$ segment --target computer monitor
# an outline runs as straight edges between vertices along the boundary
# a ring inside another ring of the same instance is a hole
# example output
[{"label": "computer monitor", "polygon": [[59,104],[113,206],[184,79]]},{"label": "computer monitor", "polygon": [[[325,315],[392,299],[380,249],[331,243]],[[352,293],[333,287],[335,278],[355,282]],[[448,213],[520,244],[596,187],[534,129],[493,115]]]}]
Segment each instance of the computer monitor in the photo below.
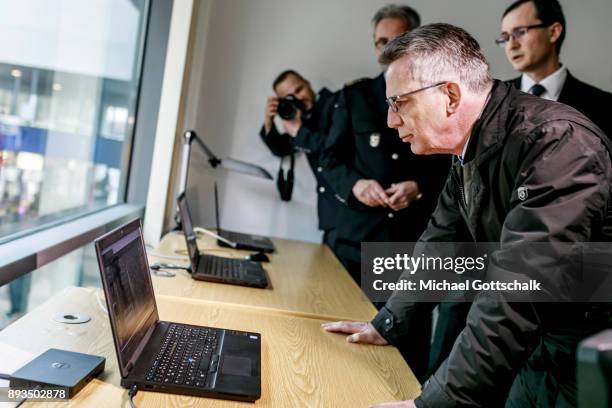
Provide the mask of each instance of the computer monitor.
[{"label": "computer monitor", "polygon": [[579,344],[577,355],[578,363],[578,408],[607,408],[612,407],[612,329],[609,329],[588,338]]}]

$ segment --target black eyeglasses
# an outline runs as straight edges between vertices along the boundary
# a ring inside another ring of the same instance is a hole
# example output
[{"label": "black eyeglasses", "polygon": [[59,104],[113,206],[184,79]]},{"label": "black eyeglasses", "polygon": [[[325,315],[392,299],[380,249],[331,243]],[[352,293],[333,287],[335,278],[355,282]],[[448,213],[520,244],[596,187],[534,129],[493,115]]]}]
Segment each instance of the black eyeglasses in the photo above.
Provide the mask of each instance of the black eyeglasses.
[{"label": "black eyeglasses", "polygon": [[408,96],[422,91],[442,85],[446,84],[448,82],[444,81],[409,92],[393,96],[386,98],[386,101],[389,107],[393,112],[397,113],[399,109],[397,102],[402,99]]},{"label": "black eyeglasses", "polygon": [[510,41],[510,38],[512,38],[516,41],[523,37],[530,29],[540,28],[544,28],[550,26],[550,24],[539,23],[541,24],[530,25],[528,26],[515,27],[510,34],[503,32],[495,41],[496,44],[501,47],[505,47],[506,43]]}]

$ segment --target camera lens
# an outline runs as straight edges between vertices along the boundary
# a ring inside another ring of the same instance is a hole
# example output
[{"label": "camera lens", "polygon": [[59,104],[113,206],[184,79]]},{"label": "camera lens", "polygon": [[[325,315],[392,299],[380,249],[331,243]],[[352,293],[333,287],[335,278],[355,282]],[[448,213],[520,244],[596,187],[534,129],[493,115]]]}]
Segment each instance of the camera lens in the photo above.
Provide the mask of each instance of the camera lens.
[{"label": "camera lens", "polygon": [[282,119],[286,120],[290,120],[295,118],[298,110],[303,110],[303,106],[302,102],[292,95],[289,95],[283,98],[279,98],[279,102],[277,110],[278,114]]}]

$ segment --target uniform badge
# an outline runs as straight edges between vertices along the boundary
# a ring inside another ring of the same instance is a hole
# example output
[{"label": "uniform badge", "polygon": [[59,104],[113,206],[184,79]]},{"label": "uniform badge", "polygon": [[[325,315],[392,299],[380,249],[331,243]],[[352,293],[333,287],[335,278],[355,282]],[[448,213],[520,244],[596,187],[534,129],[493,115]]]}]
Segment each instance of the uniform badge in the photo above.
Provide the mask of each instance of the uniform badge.
[{"label": "uniform badge", "polygon": [[517,189],[518,197],[521,201],[525,201],[528,197],[528,191],[526,187],[520,187]]},{"label": "uniform badge", "polygon": [[380,143],[380,137],[381,137],[380,133],[372,133],[370,136],[370,146],[374,148],[378,147]]}]

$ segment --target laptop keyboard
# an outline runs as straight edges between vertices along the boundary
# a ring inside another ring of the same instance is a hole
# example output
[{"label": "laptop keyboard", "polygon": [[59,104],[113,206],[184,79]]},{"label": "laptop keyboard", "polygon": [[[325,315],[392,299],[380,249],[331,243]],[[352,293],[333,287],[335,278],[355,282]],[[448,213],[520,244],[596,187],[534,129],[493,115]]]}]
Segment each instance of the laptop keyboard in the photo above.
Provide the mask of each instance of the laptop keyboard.
[{"label": "laptop keyboard", "polygon": [[189,327],[175,324],[171,324],[166,334],[159,352],[146,375],[146,380],[159,383],[204,387],[210,366],[216,366],[215,362],[211,365],[211,357],[217,346],[216,330],[209,328]]},{"label": "laptop keyboard", "polygon": [[236,259],[213,256],[209,256],[203,255],[200,260],[200,265],[198,265],[198,272],[204,273],[204,274],[217,276],[225,278],[240,278],[243,274],[244,263],[242,260]]}]

